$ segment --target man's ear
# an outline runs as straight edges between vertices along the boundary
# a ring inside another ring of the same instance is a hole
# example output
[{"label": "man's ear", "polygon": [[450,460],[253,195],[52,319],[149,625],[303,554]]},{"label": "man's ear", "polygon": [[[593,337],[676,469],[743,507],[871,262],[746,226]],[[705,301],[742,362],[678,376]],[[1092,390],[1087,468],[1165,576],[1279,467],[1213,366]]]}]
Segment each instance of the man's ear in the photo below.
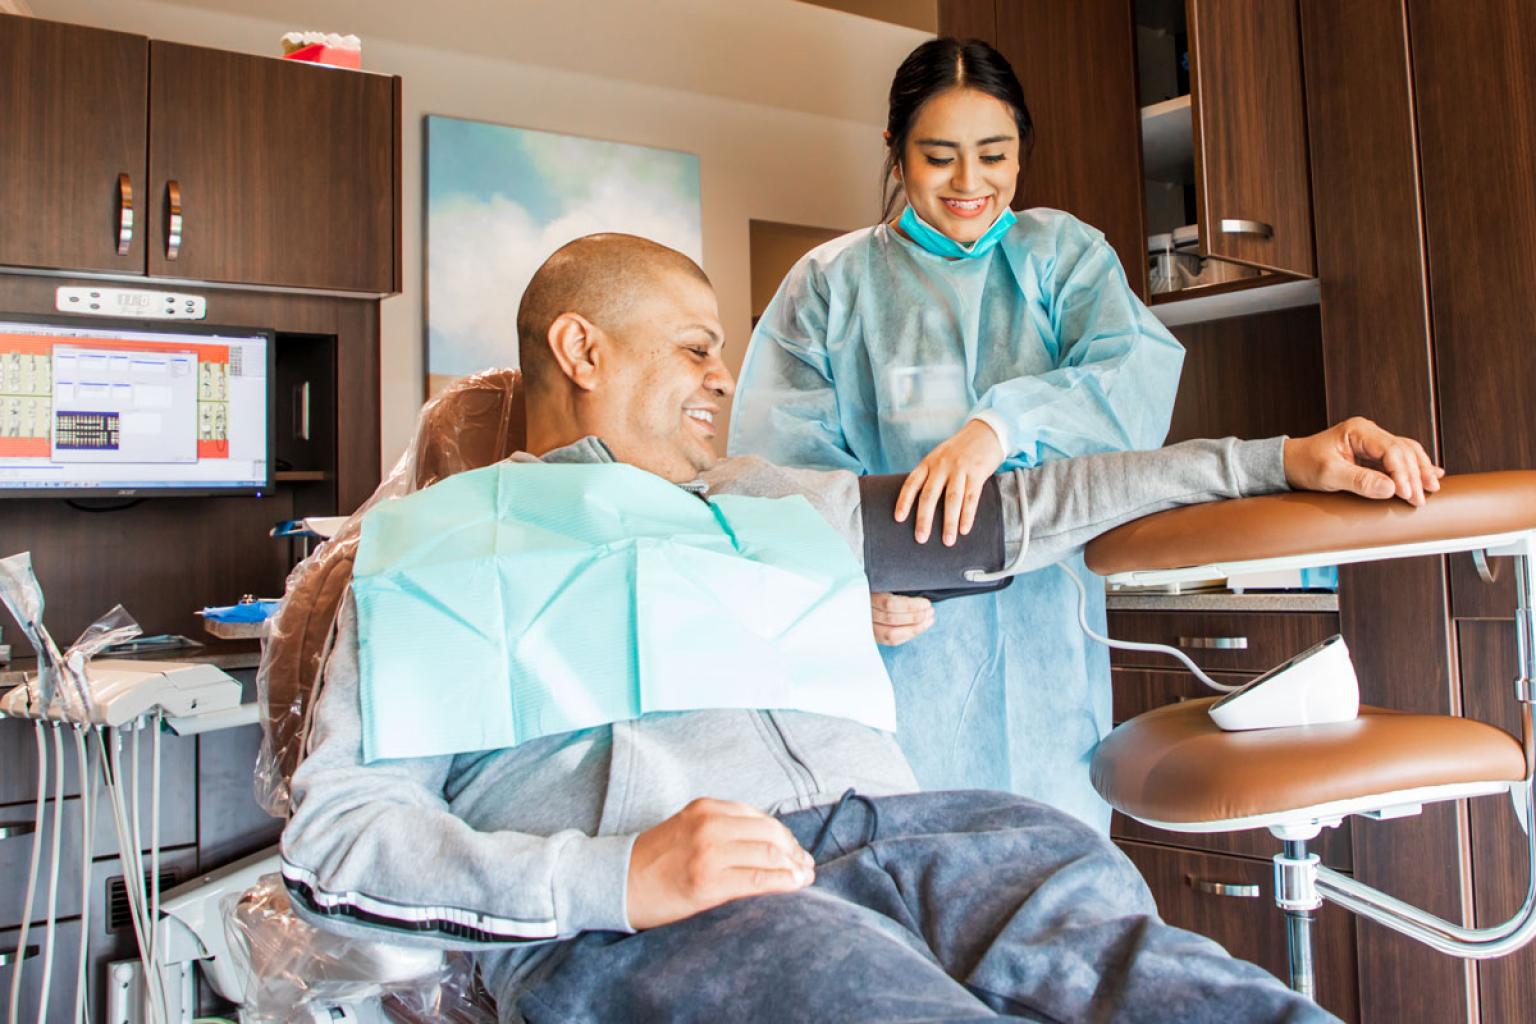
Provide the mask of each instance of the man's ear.
[{"label": "man's ear", "polygon": [[563,313],[551,323],[548,333],[548,342],[553,358],[564,374],[580,389],[590,391],[595,388],[602,357],[600,331],[588,320],[576,313]]}]

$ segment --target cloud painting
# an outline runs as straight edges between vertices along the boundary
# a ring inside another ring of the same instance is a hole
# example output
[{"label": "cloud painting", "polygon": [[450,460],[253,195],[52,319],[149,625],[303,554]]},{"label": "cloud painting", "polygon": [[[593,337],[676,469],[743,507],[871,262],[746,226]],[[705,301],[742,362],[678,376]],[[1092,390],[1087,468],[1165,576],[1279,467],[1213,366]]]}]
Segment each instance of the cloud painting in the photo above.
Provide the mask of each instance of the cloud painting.
[{"label": "cloud painting", "polygon": [[427,365],[430,393],[454,378],[487,367],[517,365],[516,311],[525,287],[535,270],[553,251],[574,238],[600,231],[620,231],[657,240],[702,262],[699,157],[687,153],[438,116],[426,117],[427,173]]}]

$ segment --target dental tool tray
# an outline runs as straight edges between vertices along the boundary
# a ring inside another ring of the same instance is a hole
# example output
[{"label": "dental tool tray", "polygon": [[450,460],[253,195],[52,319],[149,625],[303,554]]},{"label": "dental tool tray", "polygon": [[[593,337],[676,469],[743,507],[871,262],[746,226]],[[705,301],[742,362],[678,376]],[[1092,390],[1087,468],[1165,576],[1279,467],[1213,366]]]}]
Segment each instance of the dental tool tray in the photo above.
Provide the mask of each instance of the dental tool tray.
[{"label": "dental tool tray", "polygon": [[[241,704],[241,684],[221,669],[207,663],[139,660],[100,659],[89,662],[86,669],[94,705],[91,724],[118,727],[158,707],[168,716],[175,717],[231,709]],[[16,687],[0,699],[0,711],[13,717],[36,717],[29,704],[32,692],[30,685]]]}]

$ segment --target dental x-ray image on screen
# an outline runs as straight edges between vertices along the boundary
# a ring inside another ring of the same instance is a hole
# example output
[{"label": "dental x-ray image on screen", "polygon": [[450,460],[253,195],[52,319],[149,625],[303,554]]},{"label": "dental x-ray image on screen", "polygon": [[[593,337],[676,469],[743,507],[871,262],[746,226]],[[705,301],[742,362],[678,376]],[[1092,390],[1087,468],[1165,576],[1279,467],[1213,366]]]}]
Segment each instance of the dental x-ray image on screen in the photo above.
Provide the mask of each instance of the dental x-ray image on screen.
[{"label": "dental x-ray image on screen", "polygon": [[256,329],[87,321],[0,314],[0,496],[140,496],[148,494],[260,493],[271,488],[272,391],[272,334]]}]

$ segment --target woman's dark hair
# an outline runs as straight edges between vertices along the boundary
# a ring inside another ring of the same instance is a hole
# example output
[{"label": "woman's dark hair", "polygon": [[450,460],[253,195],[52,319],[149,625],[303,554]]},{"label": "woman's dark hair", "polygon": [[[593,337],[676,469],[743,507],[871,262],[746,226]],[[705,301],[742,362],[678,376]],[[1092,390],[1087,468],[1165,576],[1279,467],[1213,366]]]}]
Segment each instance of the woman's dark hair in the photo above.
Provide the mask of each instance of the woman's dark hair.
[{"label": "woman's dark hair", "polygon": [[940,37],[921,44],[902,62],[893,79],[889,96],[887,155],[883,173],[883,220],[888,220],[893,213],[900,190],[893,182],[892,171],[900,163],[912,125],[918,111],[929,99],[952,88],[961,87],[977,90],[998,100],[1011,110],[1018,128],[1021,165],[1033,144],[1033,126],[1020,83],[1009,63],[996,49],[982,40]]}]

